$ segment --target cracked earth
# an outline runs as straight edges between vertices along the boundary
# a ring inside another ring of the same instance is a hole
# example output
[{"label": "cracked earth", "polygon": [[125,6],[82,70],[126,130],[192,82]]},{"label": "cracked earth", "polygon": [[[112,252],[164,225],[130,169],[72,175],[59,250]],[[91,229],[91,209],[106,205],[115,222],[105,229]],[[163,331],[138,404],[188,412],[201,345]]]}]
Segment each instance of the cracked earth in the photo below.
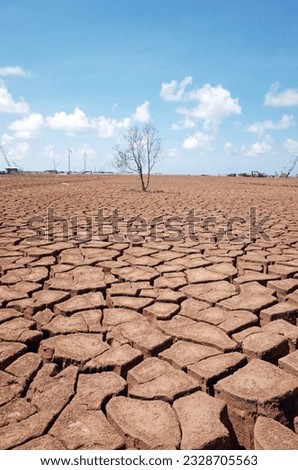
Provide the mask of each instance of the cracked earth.
[{"label": "cracked earth", "polygon": [[[150,191],[141,193],[136,177],[107,175],[0,176],[0,449],[298,449],[298,179],[268,179],[180,176],[153,176]],[[117,207],[122,218],[115,231],[106,218],[99,233],[95,223],[100,208],[105,208],[107,214]],[[185,219],[192,208],[203,222],[196,222],[195,236],[189,236],[189,222]],[[255,217],[263,221],[257,231],[251,230],[252,208],[256,210]],[[147,223],[137,230],[131,217],[142,217]],[[48,208],[56,214],[54,224],[47,224]],[[163,221],[172,216],[179,218],[166,227]]]}]

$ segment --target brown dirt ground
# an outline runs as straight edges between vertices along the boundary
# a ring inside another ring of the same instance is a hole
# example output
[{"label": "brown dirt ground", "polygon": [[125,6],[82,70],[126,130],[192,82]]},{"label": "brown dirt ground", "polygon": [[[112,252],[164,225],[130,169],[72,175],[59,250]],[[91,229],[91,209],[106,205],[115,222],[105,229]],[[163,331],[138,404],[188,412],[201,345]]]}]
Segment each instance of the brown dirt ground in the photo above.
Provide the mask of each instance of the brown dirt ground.
[{"label": "brown dirt ground", "polygon": [[298,449],[298,179],[273,179],[153,175],[149,192],[140,192],[137,176],[103,175],[0,175],[0,449]]}]

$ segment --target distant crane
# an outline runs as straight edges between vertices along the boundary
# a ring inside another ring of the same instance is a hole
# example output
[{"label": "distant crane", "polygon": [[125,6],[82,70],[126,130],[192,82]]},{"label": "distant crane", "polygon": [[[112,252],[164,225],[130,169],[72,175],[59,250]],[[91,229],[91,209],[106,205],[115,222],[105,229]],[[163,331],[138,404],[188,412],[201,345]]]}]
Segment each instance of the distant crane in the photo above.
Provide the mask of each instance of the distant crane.
[{"label": "distant crane", "polygon": [[297,155],[291,165],[287,172],[281,172],[280,177],[285,177],[285,178],[289,177],[289,176],[295,167],[298,161],[298,155]]},{"label": "distant crane", "polygon": [[5,169],[9,174],[14,173],[18,173],[19,171],[19,170],[15,162],[13,162],[11,163],[8,157],[7,153],[1,145],[0,144],[0,149],[3,156],[7,164],[7,166]]}]

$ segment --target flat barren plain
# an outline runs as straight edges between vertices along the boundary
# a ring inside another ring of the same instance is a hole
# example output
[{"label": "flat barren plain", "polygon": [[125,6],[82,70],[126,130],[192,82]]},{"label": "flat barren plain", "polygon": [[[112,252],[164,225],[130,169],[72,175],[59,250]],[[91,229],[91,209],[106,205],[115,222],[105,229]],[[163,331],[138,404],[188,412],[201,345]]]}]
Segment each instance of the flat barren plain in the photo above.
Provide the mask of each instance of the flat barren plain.
[{"label": "flat barren plain", "polygon": [[141,192],[137,176],[103,175],[0,175],[0,449],[298,449],[298,178],[243,178],[153,175],[149,192]]}]

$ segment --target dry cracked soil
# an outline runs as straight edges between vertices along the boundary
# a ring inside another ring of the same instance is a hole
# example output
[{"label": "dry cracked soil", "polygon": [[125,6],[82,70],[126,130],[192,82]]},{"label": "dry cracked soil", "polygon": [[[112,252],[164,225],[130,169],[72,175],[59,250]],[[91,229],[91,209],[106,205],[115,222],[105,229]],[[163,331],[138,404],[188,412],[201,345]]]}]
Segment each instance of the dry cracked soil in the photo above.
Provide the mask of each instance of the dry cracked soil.
[{"label": "dry cracked soil", "polygon": [[150,190],[146,193],[140,192],[138,179],[133,176],[107,175],[0,175],[0,449],[298,449],[298,179],[243,178],[153,175]]}]

